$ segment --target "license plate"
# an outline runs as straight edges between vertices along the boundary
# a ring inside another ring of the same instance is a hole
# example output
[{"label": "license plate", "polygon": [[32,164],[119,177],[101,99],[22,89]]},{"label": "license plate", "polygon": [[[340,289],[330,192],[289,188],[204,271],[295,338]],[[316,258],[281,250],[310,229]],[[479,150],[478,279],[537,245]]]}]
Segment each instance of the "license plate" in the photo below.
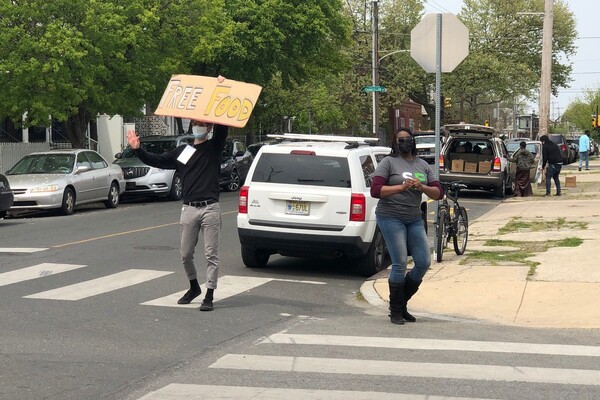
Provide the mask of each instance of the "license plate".
[{"label": "license plate", "polygon": [[126,190],[132,190],[136,188],[136,184],[133,182],[126,182]]},{"label": "license plate", "polygon": [[309,215],[310,209],[310,202],[302,201],[286,201],[286,209],[285,213],[287,214],[294,215]]}]

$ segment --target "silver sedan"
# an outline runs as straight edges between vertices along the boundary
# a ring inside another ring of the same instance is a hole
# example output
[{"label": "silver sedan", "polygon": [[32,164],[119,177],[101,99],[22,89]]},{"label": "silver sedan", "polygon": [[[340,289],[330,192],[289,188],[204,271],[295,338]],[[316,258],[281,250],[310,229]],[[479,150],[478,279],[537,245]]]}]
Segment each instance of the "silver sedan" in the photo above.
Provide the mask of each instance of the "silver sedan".
[{"label": "silver sedan", "polygon": [[62,214],[69,215],[73,213],[75,206],[83,204],[103,201],[107,208],[114,208],[118,206],[120,195],[125,191],[125,182],[122,170],[119,166],[109,163],[98,153],[92,150],[80,149],[69,149],[32,153],[24,157],[9,170],[6,175],[14,194],[14,202],[10,210],[38,209],[59,209]]}]

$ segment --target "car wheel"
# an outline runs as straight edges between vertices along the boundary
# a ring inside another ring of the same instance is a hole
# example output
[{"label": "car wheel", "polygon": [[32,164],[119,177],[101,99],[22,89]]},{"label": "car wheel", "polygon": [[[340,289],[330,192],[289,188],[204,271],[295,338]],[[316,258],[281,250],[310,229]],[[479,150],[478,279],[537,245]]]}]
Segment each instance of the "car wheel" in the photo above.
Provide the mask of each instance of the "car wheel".
[{"label": "car wheel", "polygon": [[240,177],[237,171],[238,170],[232,169],[229,180],[229,182],[226,187],[227,191],[232,192],[238,190],[240,186]]},{"label": "car wheel", "polygon": [[110,187],[108,195],[108,199],[104,202],[107,209],[108,208],[115,208],[118,206],[119,202],[119,190],[118,185],[114,182],[112,182]]},{"label": "car wheel", "polygon": [[64,215],[69,215],[73,214],[74,210],[75,202],[75,195],[73,189],[70,188],[66,188],[64,192],[63,197],[62,204],[60,208],[60,213]]},{"label": "car wheel", "polygon": [[506,177],[503,177],[503,179],[500,185],[497,186],[494,190],[494,195],[499,198],[501,199],[505,199]]},{"label": "car wheel", "polygon": [[359,258],[356,266],[358,271],[362,276],[369,277],[379,272],[387,267],[388,255],[386,244],[382,234],[377,227],[375,234],[368,251],[363,257]]},{"label": "car wheel", "polygon": [[241,250],[242,259],[247,268],[261,268],[266,266],[270,257],[270,253],[266,250],[259,250],[250,248],[242,245]]},{"label": "car wheel", "polygon": [[516,185],[517,187],[516,180],[516,176],[515,179],[511,179],[510,182],[510,184],[508,190],[508,194],[515,194],[516,190]]},{"label": "car wheel", "polygon": [[182,181],[181,176],[177,173],[175,173],[172,182],[170,192],[168,196],[169,199],[172,200],[176,201],[181,200],[182,196]]}]

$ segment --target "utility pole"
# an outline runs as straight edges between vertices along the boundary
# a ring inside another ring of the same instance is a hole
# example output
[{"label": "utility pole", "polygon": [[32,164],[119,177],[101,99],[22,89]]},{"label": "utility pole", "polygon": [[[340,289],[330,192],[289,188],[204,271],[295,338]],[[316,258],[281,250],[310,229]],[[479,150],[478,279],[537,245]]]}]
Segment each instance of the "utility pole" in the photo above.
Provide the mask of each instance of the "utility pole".
[{"label": "utility pole", "polygon": [[541,76],[541,80],[539,106],[540,115],[539,116],[539,134],[543,135],[548,133],[548,124],[550,117],[550,104],[551,82],[552,54],[553,22],[553,4],[554,0],[545,0],[545,7],[543,24]]},{"label": "utility pole", "polygon": [[[374,0],[372,3],[372,86],[379,86],[379,68],[378,45],[378,0]],[[372,122],[372,132],[374,139],[379,137],[378,127],[379,125],[379,91],[373,91],[372,94],[373,109]]]}]

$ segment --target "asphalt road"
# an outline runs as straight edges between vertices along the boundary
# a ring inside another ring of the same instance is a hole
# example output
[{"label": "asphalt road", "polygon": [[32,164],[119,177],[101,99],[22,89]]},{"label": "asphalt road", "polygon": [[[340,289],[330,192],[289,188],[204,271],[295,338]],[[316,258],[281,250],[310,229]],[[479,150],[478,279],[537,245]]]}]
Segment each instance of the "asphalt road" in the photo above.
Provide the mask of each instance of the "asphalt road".
[{"label": "asphalt road", "polygon": [[[2,306],[2,328],[0,332],[0,399],[61,399],[165,399],[176,390],[180,399],[211,399],[242,387],[247,399],[255,388],[271,388],[274,398],[314,398],[315,392],[325,398],[354,398],[364,392],[364,398],[399,398],[397,394],[458,396],[474,398],[599,398],[598,385],[569,380],[572,375],[597,377],[600,340],[598,332],[515,329],[440,318],[423,318],[418,323],[400,327],[390,324],[385,310],[372,307],[357,295],[364,279],[349,272],[347,263],[274,257],[266,269],[249,270],[241,262],[235,224],[237,201],[236,193],[223,193],[221,204],[223,215],[221,278],[214,312],[200,313],[196,307],[174,306],[173,296],[186,289],[187,281],[179,261],[178,203],[157,201],[126,201],[117,209],[107,210],[101,205],[89,205],[66,217],[43,213],[24,214],[0,221],[0,302]],[[466,193],[463,200],[472,220],[499,202],[486,194]],[[546,354],[533,345],[552,344],[560,346],[567,344],[585,346],[592,356],[573,355],[574,349],[566,348],[559,354]],[[527,343],[531,353],[493,351],[496,342]],[[516,379],[507,372],[519,367],[531,368],[532,372]],[[382,339],[413,339],[417,342],[404,345],[380,343]],[[487,342],[492,348],[470,350],[469,341]],[[435,369],[462,371],[463,375],[445,376]],[[481,375],[487,365],[495,379]],[[345,335],[354,337],[354,343],[343,343]],[[548,381],[535,381],[532,376],[546,376]],[[434,347],[429,339],[444,340]]]}]

